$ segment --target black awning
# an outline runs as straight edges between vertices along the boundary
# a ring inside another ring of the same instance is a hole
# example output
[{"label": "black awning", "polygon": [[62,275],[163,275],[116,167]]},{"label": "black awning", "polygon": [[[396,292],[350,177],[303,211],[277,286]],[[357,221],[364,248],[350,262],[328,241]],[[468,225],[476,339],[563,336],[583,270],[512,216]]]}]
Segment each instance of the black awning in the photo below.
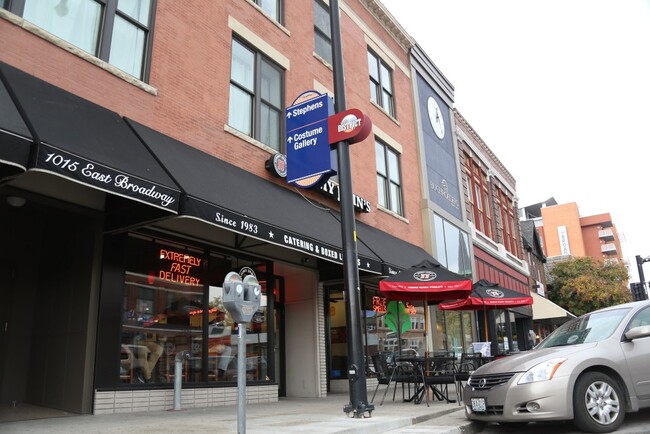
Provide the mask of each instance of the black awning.
[{"label": "black awning", "polygon": [[[340,220],[337,214],[318,204],[309,201],[300,195],[158,132],[127,118],[131,126],[171,175],[183,191],[179,212],[180,216],[196,218],[216,226],[280,246],[297,250],[316,257],[338,263],[343,261]],[[357,243],[361,270],[380,274],[382,270],[381,260],[365,245]]]},{"label": "black awning", "polygon": [[357,222],[357,232],[358,244],[365,244],[382,262],[382,275],[387,276],[395,274],[425,260],[438,262],[427,252],[421,248],[361,222]]},{"label": "black awning", "polygon": [[51,173],[97,189],[172,212],[177,212],[180,192],[171,178],[138,139],[118,114],[21,71],[0,61],[0,75],[15,100],[17,106],[24,115],[33,133],[35,143],[27,169]]},{"label": "black awning", "polygon": [[0,74],[0,181],[17,175],[23,173],[27,170],[31,148],[32,140],[32,136],[28,128],[18,110],[3,80],[2,74]]}]

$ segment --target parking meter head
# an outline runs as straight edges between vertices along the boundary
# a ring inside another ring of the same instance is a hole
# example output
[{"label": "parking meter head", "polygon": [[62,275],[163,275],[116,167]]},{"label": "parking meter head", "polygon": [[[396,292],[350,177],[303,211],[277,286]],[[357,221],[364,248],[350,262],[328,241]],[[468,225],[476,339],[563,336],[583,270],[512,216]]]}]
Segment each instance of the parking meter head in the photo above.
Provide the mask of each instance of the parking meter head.
[{"label": "parking meter head", "polygon": [[248,323],[259,308],[261,299],[261,287],[254,276],[246,276],[243,281],[237,273],[232,272],[227,275],[223,285],[223,300],[224,306],[228,311],[236,323]]}]

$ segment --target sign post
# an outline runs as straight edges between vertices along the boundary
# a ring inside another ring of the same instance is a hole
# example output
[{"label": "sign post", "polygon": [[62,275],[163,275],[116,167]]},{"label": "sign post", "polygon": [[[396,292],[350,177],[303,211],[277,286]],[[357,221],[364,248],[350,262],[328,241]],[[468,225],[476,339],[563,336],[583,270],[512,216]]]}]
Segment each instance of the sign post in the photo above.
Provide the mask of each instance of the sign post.
[{"label": "sign post", "polygon": [[[361,328],[359,271],[357,261],[356,233],[350,164],[349,143],[344,139],[337,144],[338,165],[341,197],[341,227],[344,256],[344,288],[346,295],[346,315],[348,330],[348,373],[350,401],[343,409],[346,414],[352,413],[355,418],[363,418],[367,412],[370,416],[375,406],[367,401],[366,375]],[[341,35],[338,0],[330,0],[330,18],[332,42],[334,88],[335,98],[335,113],[341,113],[346,111],[345,85],[341,41]]]}]

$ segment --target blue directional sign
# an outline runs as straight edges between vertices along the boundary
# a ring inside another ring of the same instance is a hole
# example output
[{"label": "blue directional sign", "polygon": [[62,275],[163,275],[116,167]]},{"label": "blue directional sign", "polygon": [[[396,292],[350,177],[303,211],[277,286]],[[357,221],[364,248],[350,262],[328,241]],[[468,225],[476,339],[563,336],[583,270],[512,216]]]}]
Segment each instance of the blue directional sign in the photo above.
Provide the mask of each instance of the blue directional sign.
[{"label": "blue directional sign", "polygon": [[330,146],[328,134],[329,98],[327,94],[322,94],[313,98],[300,102],[289,107],[285,110],[286,120],[287,178],[287,182],[292,183],[308,178],[331,172]]}]

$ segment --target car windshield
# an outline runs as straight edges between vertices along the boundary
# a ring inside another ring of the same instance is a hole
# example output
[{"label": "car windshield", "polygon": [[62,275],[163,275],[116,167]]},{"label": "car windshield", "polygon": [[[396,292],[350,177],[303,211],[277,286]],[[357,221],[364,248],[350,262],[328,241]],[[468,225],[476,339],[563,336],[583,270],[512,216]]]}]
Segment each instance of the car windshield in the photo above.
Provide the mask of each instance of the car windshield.
[{"label": "car windshield", "polygon": [[622,308],[587,314],[566,323],[557,329],[539,344],[536,348],[545,348],[568,345],[596,342],[608,338],[614,331],[630,310],[630,308]]}]

